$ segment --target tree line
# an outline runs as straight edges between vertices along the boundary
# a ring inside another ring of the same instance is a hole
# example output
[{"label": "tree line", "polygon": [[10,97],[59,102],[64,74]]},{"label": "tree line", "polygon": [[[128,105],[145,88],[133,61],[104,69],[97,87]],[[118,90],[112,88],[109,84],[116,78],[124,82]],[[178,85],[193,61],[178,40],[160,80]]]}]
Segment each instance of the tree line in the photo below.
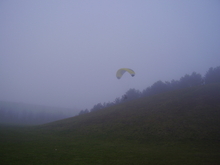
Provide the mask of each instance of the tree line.
[{"label": "tree line", "polygon": [[108,107],[119,104],[123,102],[129,101],[140,98],[141,97],[151,96],[157,94],[174,90],[191,87],[204,85],[214,83],[220,83],[220,66],[214,68],[213,67],[209,68],[209,69],[203,77],[200,73],[193,72],[191,75],[187,74],[179,79],[179,80],[166,81],[164,82],[160,80],[154,83],[149,87],[148,87],[142,91],[142,92],[133,88],[134,89],[129,89],[125,94],[120,97],[118,97],[112,102],[95,104],[90,110],[86,109],[79,112],[79,115],[102,109]]}]

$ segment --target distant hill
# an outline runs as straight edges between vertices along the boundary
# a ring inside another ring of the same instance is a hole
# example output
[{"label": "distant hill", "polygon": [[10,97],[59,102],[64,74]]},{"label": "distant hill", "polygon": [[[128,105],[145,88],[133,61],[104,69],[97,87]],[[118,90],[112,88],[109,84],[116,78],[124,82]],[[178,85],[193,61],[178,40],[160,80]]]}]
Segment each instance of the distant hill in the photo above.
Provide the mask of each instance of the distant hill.
[{"label": "distant hill", "polygon": [[42,124],[62,119],[74,116],[79,112],[77,111],[72,109],[64,108],[51,107],[49,106],[37,105],[21,103],[12,102],[0,101],[0,123],[11,124],[29,125],[33,125]]},{"label": "distant hill", "polygon": [[58,134],[62,133],[66,135],[77,134],[84,134],[88,136],[95,137],[118,139],[134,139],[142,141],[160,139],[171,139],[181,140],[185,139],[192,140],[220,140],[220,84],[209,84],[211,85],[206,85],[178,90],[156,95],[142,98],[128,102],[82,115],[58,121],[40,126],[40,129],[51,131]]}]

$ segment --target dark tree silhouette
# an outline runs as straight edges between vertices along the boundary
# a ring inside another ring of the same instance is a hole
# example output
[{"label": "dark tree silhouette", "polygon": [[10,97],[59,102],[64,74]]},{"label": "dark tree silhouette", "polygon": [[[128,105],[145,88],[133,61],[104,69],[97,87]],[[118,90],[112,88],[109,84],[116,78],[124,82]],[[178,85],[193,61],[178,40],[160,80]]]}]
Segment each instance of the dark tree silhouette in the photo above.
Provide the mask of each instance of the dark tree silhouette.
[{"label": "dark tree silhouette", "polygon": [[156,82],[151,86],[151,90],[152,94],[156,94],[168,91],[169,90],[170,90],[168,83],[164,83],[160,80]]},{"label": "dark tree silhouette", "polygon": [[198,86],[203,84],[203,82],[204,82],[202,77],[201,74],[194,72],[190,75],[190,81],[189,79],[190,83],[190,86]]},{"label": "dark tree silhouette", "polygon": [[160,80],[156,82],[152,85],[153,86],[146,88],[144,91],[143,89],[142,96],[149,96],[157,94],[171,90],[171,83],[169,82],[165,82],[165,83]]},{"label": "dark tree silhouette", "polygon": [[151,89],[152,88],[148,87],[142,91],[142,95],[141,96],[143,97],[152,95],[151,94]]},{"label": "dark tree silhouette", "polygon": [[210,68],[206,74],[204,78],[199,74],[195,72],[194,71],[191,75],[187,74],[184,76],[179,79],[181,80],[172,80],[171,82],[165,81],[167,82],[163,82],[160,80],[154,83],[152,86],[148,87],[141,92],[139,90],[133,89],[129,89],[121,98],[117,97],[114,101],[106,104],[105,102],[102,106],[101,102],[95,105],[94,106],[90,111],[98,110],[106,107],[122,103],[123,102],[128,101],[139,98],[140,97],[149,96],[165,92],[178,89],[192,87],[210,83],[220,83],[220,66],[219,66],[215,68]]},{"label": "dark tree silhouette", "polygon": [[187,73],[185,76],[180,78],[179,84],[179,88],[185,88],[190,87],[190,77]]},{"label": "dark tree silhouette", "polygon": [[114,102],[114,104],[118,104],[121,103],[121,99],[118,97],[117,97]]},{"label": "dark tree silhouette", "polygon": [[99,103],[95,105],[94,105],[92,109],[89,111],[94,111],[99,110],[105,107],[100,103]]},{"label": "dark tree silhouette", "polygon": [[185,76],[180,78],[179,84],[179,88],[185,88],[189,87],[198,86],[203,84],[203,79],[201,75],[195,72],[194,72],[190,75],[186,74]]},{"label": "dark tree silhouette", "polygon": [[177,80],[172,80],[170,83],[170,88],[171,90],[175,90],[180,88],[180,82]]},{"label": "dark tree silhouette", "polygon": [[207,72],[204,77],[204,80],[205,84],[216,83],[220,83],[220,66],[219,66],[215,68],[213,68],[211,67]]},{"label": "dark tree silhouette", "polygon": [[122,100],[127,101],[128,101],[139,98],[141,96],[141,92],[138,90],[134,89],[130,89],[125,93],[126,94],[122,96]]},{"label": "dark tree silhouette", "polygon": [[84,114],[89,113],[88,109],[84,109],[86,110],[81,110],[79,113],[79,115],[83,115]]}]

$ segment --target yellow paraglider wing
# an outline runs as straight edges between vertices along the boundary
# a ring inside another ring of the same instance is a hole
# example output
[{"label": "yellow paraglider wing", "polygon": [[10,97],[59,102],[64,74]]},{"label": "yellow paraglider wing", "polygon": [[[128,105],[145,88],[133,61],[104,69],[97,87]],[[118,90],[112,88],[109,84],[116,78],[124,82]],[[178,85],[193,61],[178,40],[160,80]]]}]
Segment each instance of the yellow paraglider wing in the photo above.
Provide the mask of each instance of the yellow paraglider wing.
[{"label": "yellow paraglider wing", "polygon": [[131,73],[130,74],[132,77],[135,76],[135,72],[131,69],[127,68],[122,68],[118,70],[116,74],[116,77],[119,79],[122,77],[125,72]]}]

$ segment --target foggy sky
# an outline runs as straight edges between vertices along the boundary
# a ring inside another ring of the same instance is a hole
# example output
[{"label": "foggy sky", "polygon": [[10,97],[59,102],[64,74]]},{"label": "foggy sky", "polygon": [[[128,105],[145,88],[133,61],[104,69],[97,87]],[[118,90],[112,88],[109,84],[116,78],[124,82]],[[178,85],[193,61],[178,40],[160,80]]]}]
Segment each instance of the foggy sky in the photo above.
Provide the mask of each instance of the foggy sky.
[{"label": "foggy sky", "polygon": [[[159,80],[166,81],[177,80],[186,74],[190,74],[194,71],[203,75],[211,67],[220,66],[220,0],[187,0],[183,1],[173,0],[161,1],[153,0],[113,0],[109,1],[97,0],[72,0],[39,0],[35,1],[23,0],[1,0],[0,6],[0,100],[73,108],[80,109],[91,108],[95,103],[113,101],[117,97],[121,96],[131,87],[141,91]],[[136,73],[135,77],[125,74],[119,81],[115,75],[116,71],[123,67],[132,68]]]}]

